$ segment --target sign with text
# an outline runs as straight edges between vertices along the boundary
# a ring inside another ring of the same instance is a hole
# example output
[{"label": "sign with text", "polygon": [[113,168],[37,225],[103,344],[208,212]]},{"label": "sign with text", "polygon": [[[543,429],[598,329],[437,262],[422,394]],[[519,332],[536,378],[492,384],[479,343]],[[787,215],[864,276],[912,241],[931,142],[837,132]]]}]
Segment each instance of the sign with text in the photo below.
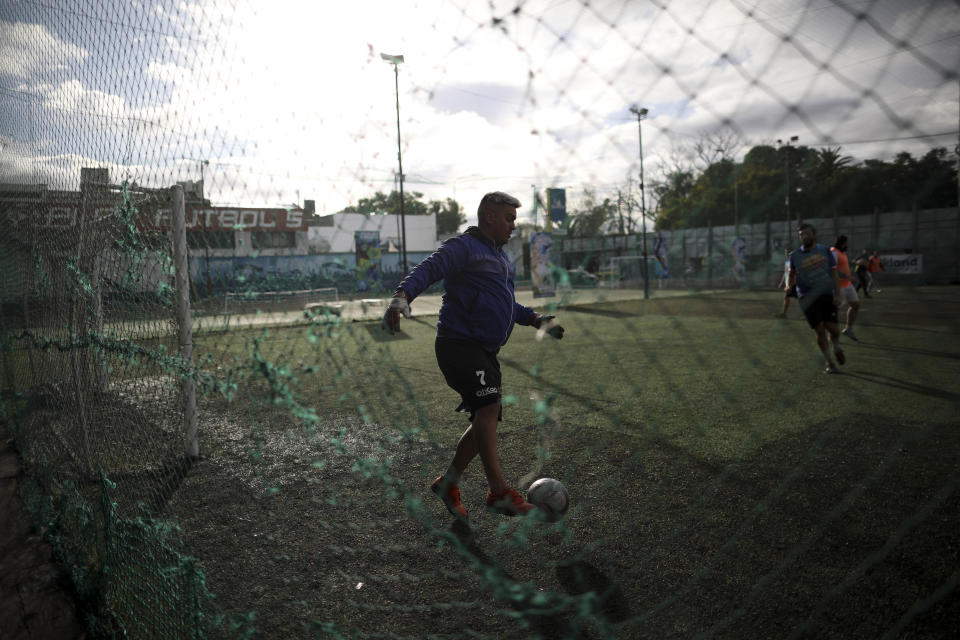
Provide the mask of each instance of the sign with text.
[{"label": "sign with text", "polygon": [[[187,207],[185,211],[186,230],[192,232],[234,230],[265,231],[307,231],[307,223],[303,211],[278,208],[235,208],[221,207],[195,208]],[[79,224],[80,207],[73,204],[17,203],[3,206],[3,218],[15,225],[22,226],[31,223],[40,227],[73,227]],[[169,231],[172,227],[172,210],[168,208],[150,208],[139,206],[135,221],[139,229],[147,231]],[[115,216],[115,207],[96,206],[88,209],[87,223],[104,223]]]},{"label": "sign with text", "polygon": [[881,255],[880,257],[885,267],[885,271],[889,273],[906,274],[923,274],[923,263],[922,254],[892,254],[890,255]]},{"label": "sign with text", "polygon": [[[259,231],[304,231],[308,228],[302,211],[277,208],[266,209],[213,207],[209,208],[185,209],[186,231],[211,231],[234,230]],[[166,230],[172,227],[172,209],[159,209],[151,216],[153,228]]]}]

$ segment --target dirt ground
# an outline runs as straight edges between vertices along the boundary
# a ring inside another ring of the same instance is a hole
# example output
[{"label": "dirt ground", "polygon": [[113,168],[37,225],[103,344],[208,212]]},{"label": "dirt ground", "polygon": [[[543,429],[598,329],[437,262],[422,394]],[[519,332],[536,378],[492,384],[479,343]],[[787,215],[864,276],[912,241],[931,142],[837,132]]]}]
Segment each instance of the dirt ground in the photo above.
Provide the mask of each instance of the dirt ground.
[{"label": "dirt ground", "polygon": [[40,532],[33,527],[30,516],[18,493],[23,475],[12,441],[4,425],[0,422],[0,511],[4,523],[0,530],[0,629],[8,640],[35,640],[43,638],[70,640],[86,639],[88,635],[78,616],[74,599],[58,572],[50,545],[43,540]]},{"label": "dirt ground", "polygon": [[[465,628],[484,638],[682,638],[703,635],[720,638],[899,638],[944,639],[960,632],[960,594],[956,589],[958,502],[955,473],[960,434],[956,424],[882,424],[867,414],[813,427],[798,439],[762,449],[757,458],[724,470],[707,467],[673,449],[653,443],[634,471],[639,481],[661,489],[645,499],[645,510],[618,521],[605,521],[601,512],[588,507],[573,514],[558,530],[523,526],[484,514],[476,505],[480,490],[476,477],[464,485],[472,528],[458,530],[401,459],[396,468],[398,484],[422,496],[434,524],[416,520],[399,500],[378,500],[375,509],[355,495],[337,495],[336,487],[350,475],[373,496],[382,488],[377,478],[366,480],[349,467],[358,450],[323,469],[311,470],[307,463],[317,444],[277,432],[265,438],[261,450],[269,470],[252,473],[238,448],[196,467],[169,508],[186,524],[190,546],[201,557],[219,606],[236,622],[252,609],[257,615],[234,631],[257,629],[265,638],[332,637],[314,625],[322,620],[347,636],[373,637],[384,628],[398,637],[461,637]],[[531,585],[571,599],[555,610],[497,592],[496,580],[513,589]],[[597,493],[627,505],[633,498],[628,487],[606,486],[599,480],[579,486],[582,500]],[[574,599],[590,590],[599,595],[586,624],[577,618]],[[423,460],[435,457],[426,443],[409,443]],[[342,511],[368,510],[368,519],[343,519]],[[684,512],[697,513],[698,522],[678,522]],[[264,491],[265,482],[282,488],[271,498]],[[228,419],[221,428],[229,442]]]}]

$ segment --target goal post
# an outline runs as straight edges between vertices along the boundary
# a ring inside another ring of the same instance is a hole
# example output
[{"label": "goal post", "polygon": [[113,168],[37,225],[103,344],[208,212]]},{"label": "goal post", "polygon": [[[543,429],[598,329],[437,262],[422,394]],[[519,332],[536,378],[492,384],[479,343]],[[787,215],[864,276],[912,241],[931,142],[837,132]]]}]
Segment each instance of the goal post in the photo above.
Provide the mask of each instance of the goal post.
[{"label": "goal post", "polygon": [[606,281],[609,288],[637,288],[643,286],[646,269],[643,256],[636,255],[632,256],[623,256],[611,257],[608,264]]},{"label": "goal post", "polygon": [[257,290],[224,293],[223,314],[238,313],[251,306],[262,305],[269,309],[284,310],[293,310],[306,307],[318,303],[340,303],[339,292],[336,286],[310,289],[273,291],[255,291]]}]

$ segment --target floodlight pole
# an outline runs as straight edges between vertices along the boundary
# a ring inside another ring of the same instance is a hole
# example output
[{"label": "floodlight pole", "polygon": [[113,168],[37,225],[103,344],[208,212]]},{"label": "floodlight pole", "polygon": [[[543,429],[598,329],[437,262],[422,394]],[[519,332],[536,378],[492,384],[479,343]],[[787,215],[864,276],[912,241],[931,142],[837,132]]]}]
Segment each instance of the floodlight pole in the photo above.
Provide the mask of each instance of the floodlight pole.
[{"label": "floodlight pole", "polygon": [[[955,255],[960,255],[960,129],[958,129],[958,143],[955,148],[955,152],[957,157],[957,207],[955,229],[955,242],[956,248]],[[955,261],[955,277],[960,278],[960,259]],[[958,93],[960,93],[960,78],[958,78]],[[958,120],[960,120],[960,110],[958,110]],[[958,106],[960,106],[960,100],[958,100]]]},{"label": "floodlight pole", "polygon": [[205,186],[204,167],[209,165],[209,161],[205,159],[198,161],[199,165],[200,175],[201,179],[200,181],[201,189],[200,194],[201,206],[205,196]]},{"label": "floodlight pole", "polygon": [[637,116],[638,127],[640,173],[641,208],[642,222],[642,249],[644,281],[644,299],[649,299],[649,269],[647,253],[646,222],[645,195],[645,188],[643,162],[642,141],[642,128],[641,121],[646,118],[649,109],[632,106],[629,110]]},{"label": "floodlight pole", "polygon": [[403,273],[404,277],[408,272],[406,237],[405,226],[405,206],[404,201],[402,159],[401,142],[399,99],[398,76],[398,65],[404,62],[404,55],[394,55],[381,53],[381,58],[394,65],[395,77],[396,113],[397,127],[397,140],[398,152],[400,211],[401,227],[401,248]]},{"label": "floodlight pole", "polygon": [[209,160],[205,159],[189,157],[183,157],[180,159],[196,162],[198,163],[200,178],[201,191],[198,195],[201,202],[205,199],[204,167],[209,165]]},{"label": "floodlight pole", "polygon": [[[731,161],[733,163],[734,183],[734,197],[733,202],[735,235],[739,238],[739,221],[738,198],[738,190],[739,168],[734,157]],[[721,155],[720,159],[721,163],[725,160],[725,150],[721,147],[717,148],[717,150]]]},{"label": "floodlight pole", "polygon": [[791,235],[791,231],[790,227],[791,223],[790,198],[790,143],[798,141],[798,136],[794,135],[785,142],[779,139],[777,140],[778,144],[785,145],[785,154],[786,158],[785,163],[786,190],[785,203],[788,242]]},{"label": "floodlight pole", "polygon": [[[207,233],[206,220],[206,216],[203,216],[204,248],[206,273],[207,287],[207,295],[212,297],[212,280],[210,272],[210,239]],[[209,160],[196,158],[184,158],[198,163],[201,179],[199,184],[201,189],[199,194],[200,206],[203,207],[205,198],[205,186],[204,167],[209,165]]]}]

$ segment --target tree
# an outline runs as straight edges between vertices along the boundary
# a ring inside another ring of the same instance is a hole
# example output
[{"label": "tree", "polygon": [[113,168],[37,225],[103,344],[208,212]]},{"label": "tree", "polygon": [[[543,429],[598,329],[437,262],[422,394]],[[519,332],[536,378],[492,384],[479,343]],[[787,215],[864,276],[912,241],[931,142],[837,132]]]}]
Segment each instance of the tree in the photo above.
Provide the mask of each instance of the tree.
[{"label": "tree", "polygon": [[852,157],[842,155],[840,147],[826,147],[817,151],[805,175],[808,186],[809,199],[815,203],[818,215],[828,215],[835,211],[848,210],[851,204],[849,200],[852,175],[851,170]]},{"label": "tree", "polygon": [[853,159],[849,156],[844,156],[840,154],[841,147],[827,147],[817,151],[817,162],[815,170],[817,179],[822,180],[830,179],[838,173],[844,167],[849,165]]},{"label": "tree", "polygon": [[436,216],[437,230],[437,235],[447,235],[456,233],[461,225],[466,222],[466,217],[463,212],[462,207],[458,202],[451,198],[448,198],[444,201],[434,200],[430,202],[428,208],[430,212]]},{"label": "tree", "polygon": [[[404,215],[432,215],[436,216],[438,234],[443,235],[455,233],[466,220],[462,206],[455,200],[451,198],[426,202],[422,201],[423,193],[414,191],[404,193]],[[400,203],[399,192],[395,190],[389,193],[377,192],[372,197],[359,199],[357,203],[344,208],[341,213],[385,214],[400,215]]]},{"label": "tree", "polygon": [[[907,211],[914,207],[925,209],[957,206],[957,173],[951,157],[945,148],[933,148],[919,159],[906,152],[898,153],[891,162],[870,158],[855,166],[850,157],[842,155],[840,147],[828,147],[818,150],[803,146],[782,146],[758,145],[749,150],[740,165],[726,157],[711,161],[707,152],[712,148],[700,144],[700,160],[709,163],[703,170],[698,170],[695,163],[674,163],[663,180],[654,184],[653,191],[657,199],[656,229],[668,229],[704,226],[709,222],[715,225],[731,225],[736,220],[743,223],[785,220],[785,196],[789,177],[791,219],[863,214],[875,211]],[[737,204],[735,215],[733,205],[735,189]]]},{"label": "tree", "polygon": [[634,196],[632,183],[628,182],[625,188],[618,188],[617,193],[617,231],[621,234],[632,234],[642,227],[642,221],[634,217],[634,209],[638,210],[642,219],[643,212],[640,204]]},{"label": "tree", "polygon": [[743,223],[758,223],[770,219],[777,219],[783,211],[784,181],[783,164],[779,160],[776,149],[770,146],[762,145],[752,149],[747,153],[737,171],[737,187],[739,220]]},{"label": "tree", "polygon": [[905,209],[911,208],[915,205],[919,208],[933,208],[948,207],[957,204],[957,173],[954,165],[946,148],[940,147],[929,150],[922,158],[915,161],[912,168],[908,175],[905,187],[910,195],[909,202],[901,199],[900,208]]},{"label": "tree", "polygon": [[568,229],[568,235],[575,237],[587,237],[603,235],[616,226],[618,212],[616,203],[607,198],[601,203],[597,203],[596,195],[591,189],[586,189],[580,206],[570,212],[571,219]]},{"label": "tree", "polygon": [[656,229],[671,229],[686,226],[684,218],[687,210],[688,202],[695,183],[694,170],[690,169],[675,168],[666,175],[664,179],[653,183],[653,193],[657,203],[655,215]]},{"label": "tree", "polygon": [[743,138],[737,130],[729,126],[725,126],[717,130],[711,131],[702,131],[693,146],[693,150],[704,167],[708,167],[718,162],[730,161],[737,156],[744,145]]},{"label": "tree", "polygon": [[[344,208],[341,212],[348,213],[381,214],[400,214],[400,199],[398,190],[394,190],[387,194],[378,191],[372,198],[361,198],[356,205],[350,205]],[[405,192],[403,200],[405,215],[429,215],[428,204],[421,200],[423,193],[414,191],[415,192]]]}]

